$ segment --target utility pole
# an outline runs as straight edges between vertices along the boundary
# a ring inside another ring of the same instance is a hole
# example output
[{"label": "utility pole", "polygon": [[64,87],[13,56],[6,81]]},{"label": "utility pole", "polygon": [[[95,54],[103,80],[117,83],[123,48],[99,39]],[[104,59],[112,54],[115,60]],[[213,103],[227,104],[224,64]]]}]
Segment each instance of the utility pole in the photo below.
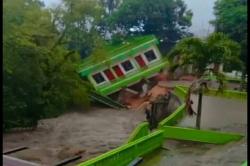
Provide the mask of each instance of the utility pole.
[{"label": "utility pole", "polygon": [[196,124],[196,128],[199,129],[200,129],[201,116],[202,106],[202,99],[203,93],[202,95],[203,91],[203,87],[201,84],[200,87],[198,97],[198,106],[197,111]]}]

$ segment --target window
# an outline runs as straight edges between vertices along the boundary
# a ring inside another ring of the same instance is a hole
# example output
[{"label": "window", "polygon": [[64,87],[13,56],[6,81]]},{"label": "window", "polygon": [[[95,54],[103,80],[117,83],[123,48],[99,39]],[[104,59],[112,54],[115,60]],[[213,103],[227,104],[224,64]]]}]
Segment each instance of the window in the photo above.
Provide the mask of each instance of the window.
[{"label": "window", "polygon": [[121,64],[125,71],[127,72],[133,69],[134,68],[132,64],[129,60],[127,60],[121,63]]},{"label": "window", "polygon": [[145,61],[144,60],[141,55],[139,55],[135,57],[135,59],[141,68],[145,67],[146,65]]},{"label": "window", "polygon": [[118,77],[122,77],[124,74],[120,67],[121,66],[116,65],[111,68],[113,68],[115,72]]},{"label": "window", "polygon": [[105,82],[105,79],[101,73],[97,73],[91,76],[93,77],[93,78],[97,84],[99,84]]},{"label": "window", "polygon": [[111,81],[115,79],[115,77],[111,70],[110,69],[106,69],[105,71],[104,69],[104,73],[109,80]]},{"label": "window", "polygon": [[148,61],[149,62],[153,61],[157,59],[157,57],[154,52],[153,50],[150,50],[144,53],[145,56]]}]

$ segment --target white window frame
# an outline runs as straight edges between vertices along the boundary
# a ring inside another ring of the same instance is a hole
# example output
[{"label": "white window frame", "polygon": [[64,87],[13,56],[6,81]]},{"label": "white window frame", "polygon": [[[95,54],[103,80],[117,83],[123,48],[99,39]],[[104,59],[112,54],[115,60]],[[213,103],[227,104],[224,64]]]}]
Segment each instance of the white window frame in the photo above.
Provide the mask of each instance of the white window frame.
[{"label": "white window frame", "polygon": [[[118,64],[123,72],[126,74],[130,73],[136,70],[137,70],[137,68],[133,62],[133,60],[129,59],[127,59],[125,60],[121,62]],[[124,67],[123,68],[122,63],[126,61],[130,61],[130,62],[132,65],[133,69],[132,69],[128,71],[126,71]]]},{"label": "white window frame", "polygon": [[[102,72],[104,71],[99,71],[91,74],[91,78],[96,86],[102,85],[110,81],[108,79],[105,74],[105,73]],[[105,81],[101,82],[102,83],[97,83],[93,76],[94,75],[96,74],[99,73],[103,76]]]},{"label": "white window frame", "polygon": [[[142,53],[143,55],[142,54],[144,61],[145,59],[145,61],[147,65],[155,62],[159,60],[160,59],[160,55],[159,57],[158,53],[155,48],[151,48],[147,50]],[[149,51],[152,50],[154,53],[156,57],[157,58],[151,61],[148,61],[148,60],[145,54],[143,54]]]}]

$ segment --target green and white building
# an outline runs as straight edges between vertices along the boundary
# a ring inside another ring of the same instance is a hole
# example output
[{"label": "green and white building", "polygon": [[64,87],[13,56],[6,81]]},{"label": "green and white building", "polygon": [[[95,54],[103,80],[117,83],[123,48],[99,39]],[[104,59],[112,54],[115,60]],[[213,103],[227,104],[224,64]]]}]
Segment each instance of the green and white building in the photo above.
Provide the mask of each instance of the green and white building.
[{"label": "green and white building", "polygon": [[148,36],[144,36],[131,38],[119,44],[107,45],[106,44],[105,49],[107,56],[102,59],[103,60],[96,61],[94,56],[91,56],[83,60],[83,63],[80,64],[78,72],[82,78],[87,79],[93,86],[98,93],[102,95],[108,95],[116,92],[123,88],[125,88],[137,83],[143,78],[149,78],[153,76],[157,73],[163,68],[165,68],[168,62],[163,58],[157,46],[158,40],[154,36],[150,35]]}]

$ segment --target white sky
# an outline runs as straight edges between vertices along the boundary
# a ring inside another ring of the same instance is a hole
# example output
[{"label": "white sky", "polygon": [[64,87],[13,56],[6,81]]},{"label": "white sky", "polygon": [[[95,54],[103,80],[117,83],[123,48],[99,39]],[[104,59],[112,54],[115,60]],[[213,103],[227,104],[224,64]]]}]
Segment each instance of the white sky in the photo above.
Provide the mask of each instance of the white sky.
[{"label": "white sky", "polygon": [[61,0],[43,0],[46,6],[48,6],[52,7],[61,3]]},{"label": "white sky", "polygon": [[[217,0],[184,0],[186,3],[188,7],[189,10],[190,8],[193,12],[192,25],[190,28],[190,31],[196,36],[197,36],[201,37],[206,36],[213,31],[214,28],[208,22],[214,18],[213,11],[214,2]],[[54,6],[61,3],[60,2],[63,0],[42,0],[44,1],[46,6]]]},{"label": "white sky", "polygon": [[213,12],[213,7],[216,0],[184,0],[186,3],[188,7],[188,9],[191,9],[193,13],[192,24],[191,28],[190,26],[190,31],[194,33],[197,36],[201,36],[199,37],[206,36],[214,30],[213,26],[209,24],[209,21],[215,18]]}]

